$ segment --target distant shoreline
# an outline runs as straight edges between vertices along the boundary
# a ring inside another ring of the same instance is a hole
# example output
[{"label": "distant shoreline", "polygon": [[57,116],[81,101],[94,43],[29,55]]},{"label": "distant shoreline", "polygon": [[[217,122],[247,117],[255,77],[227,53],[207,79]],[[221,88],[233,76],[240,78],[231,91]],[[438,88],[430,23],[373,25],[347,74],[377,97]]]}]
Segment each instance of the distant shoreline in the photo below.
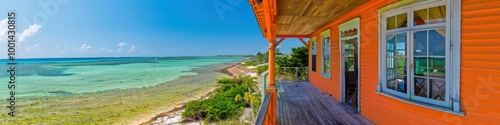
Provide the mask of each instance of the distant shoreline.
[{"label": "distant shoreline", "polygon": [[[19,60],[34,59],[97,59],[114,58],[195,58],[199,57],[216,58],[248,58],[248,56],[233,55],[227,56],[221,56],[218,55],[214,56],[153,56],[135,57],[17,57],[16,60],[21,59]],[[1,60],[9,60],[7,59],[0,59]]]}]

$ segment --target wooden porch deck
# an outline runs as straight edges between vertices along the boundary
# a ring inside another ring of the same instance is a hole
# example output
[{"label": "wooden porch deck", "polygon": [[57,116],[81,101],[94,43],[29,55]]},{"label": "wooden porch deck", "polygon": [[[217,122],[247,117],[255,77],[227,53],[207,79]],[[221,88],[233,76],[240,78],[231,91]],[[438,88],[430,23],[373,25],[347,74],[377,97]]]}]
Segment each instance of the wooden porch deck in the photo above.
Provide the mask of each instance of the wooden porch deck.
[{"label": "wooden porch deck", "polygon": [[315,86],[308,82],[281,82],[281,87],[283,90],[283,92],[279,92],[279,96],[277,98],[277,118],[278,124],[283,125],[324,125],[347,124],[365,124],[369,125],[374,124],[359,114],[355,113],[351,108],[346,108],[346,106],[338,102],[333,99],[327,94],[316,88]]}]

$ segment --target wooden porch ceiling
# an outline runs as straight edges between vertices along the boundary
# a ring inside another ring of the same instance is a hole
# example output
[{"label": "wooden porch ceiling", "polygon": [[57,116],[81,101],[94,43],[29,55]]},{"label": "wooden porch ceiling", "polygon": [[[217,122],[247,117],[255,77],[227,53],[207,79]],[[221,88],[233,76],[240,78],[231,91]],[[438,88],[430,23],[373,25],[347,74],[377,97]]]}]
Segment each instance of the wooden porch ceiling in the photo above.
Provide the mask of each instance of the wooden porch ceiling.
[{"label": "wooden porch ceiling", "polygon": [[[370,0],[268,0],[272,3],[276,3],[275,8],[277,9],[269,11],[272,17],[270,21],[266,21],[265,12],[261,4],[259,4],[254,0],[249,0],[255,13],[256,18],[260,27],[264,37],[266,37],[267,28],[266,27],[266,23],[274,23],[276,26],[275,32],[277,37],[284,36],[308,36],[315,31],[323,26],[358,7],[369,1]],[[266,0],[262,1],[266,3]]]}]

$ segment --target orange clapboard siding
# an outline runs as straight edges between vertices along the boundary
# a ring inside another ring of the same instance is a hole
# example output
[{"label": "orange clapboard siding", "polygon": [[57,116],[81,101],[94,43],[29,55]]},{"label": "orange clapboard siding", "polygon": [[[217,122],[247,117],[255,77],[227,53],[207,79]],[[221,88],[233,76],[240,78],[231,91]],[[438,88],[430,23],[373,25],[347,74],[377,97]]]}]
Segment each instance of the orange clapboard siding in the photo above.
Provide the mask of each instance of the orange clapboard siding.
[{"label": "orange clapboard siding", "polygon": [[466,116],[462,117],[463,121],[473,121],[481,123],[494,124],[498,124],[500,121],[500,98],[500,74],[500,23],[497,21],[500,20],[500,1],[492,0],[462,0],[462,30],[461,73],[461,91],[462,109],[466,112]]},{"label": "orange clapboard siding", "polygon": [[[398,1],[394,0],[384,1],[375,1],[373,0],[361,6],[331,22],[310,35],[317,37],[317,72],[309,74],[310,82],[322,90],[332,95],[332,97],[338,101],[340,100],[340,73],[339,69],[340,65],[339,56],[338,25],[356,17],[360,17],[360,75],[361,73],[360,100],[361,114],[368,119],[377,124],[496,124],[500,123],[500,77],[500,22],[500,1],[494,0],[462,0],[461,25],[461,85],[460,89],[461,93],[462,110],[466,113],[463,117],[411,104],[393,99],[376,93],[378,81],[378,58],[379,44],[378,29],[379,25],[378,14],[376,10]],[[327,29],[331,29],[331,79],[324,78],[321,74],[322,54],[321,38],[318,34]]]}]

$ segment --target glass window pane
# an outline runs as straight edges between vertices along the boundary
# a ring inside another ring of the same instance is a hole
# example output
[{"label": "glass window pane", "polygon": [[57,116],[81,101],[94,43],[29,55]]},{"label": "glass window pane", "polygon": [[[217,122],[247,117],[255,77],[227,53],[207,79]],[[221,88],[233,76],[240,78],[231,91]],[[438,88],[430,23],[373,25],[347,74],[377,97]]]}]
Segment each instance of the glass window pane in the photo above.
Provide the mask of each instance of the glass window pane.
[{"label": "glass window pane", "polygon": [[429,55],[432,56],[445,56],[446,49],[445,44],[445,29],[435,29],[429,31],[429,45],[432,45],[430,46],[429,47]]},{"label": "glass window pane", "polygon": [[445,58],[437,58],[429,57],[429,61],[428,76],[430,77],[441,78],[445,78]]},{"label": "glass window pane", "polygon": [[407,14],[405,13],[403,14],[397,15],[396,19],[397,19],[396,23],[397,28],[402,28],[407,27]]},{"label": "glass window pane", "polygon": [[387,63],[386,61],[387,65],[386,67],[387,69],[387,73],[390,74],[395,74],[396,72],[395,58],[390,57],[388,58],[387,59]]},{"label": "glass window pane", "polygon": [[396,38],[395,36],[397,35],[391,34],[389,36],[388,34],[386,38],[387,40],[387,47],[386,45],[387,52],[386,50],[387,56],[396,56],[394,55],[395,51],[395,44]]},{"label": "glass window pane", "polygon": [[418,32],[414,32],[414,55],[417,56],[427,56],[427,31],[416,31]]},{"label": "glass window pane", "polygon": [[430,81],[430,87],[431,85],[430,91],[431,89],[430,94],[430,98],[436,100],[444,101],[445,97],[446,90],[445,87],[445,80],[432,79],[428,80]]},{"label": "glass window pane", "polygon": [[386,29],[388,30],[395,29],[396,28],[396,24],[395,23],[396,19],[395,16],[391,16],[390,18],[389,16],[386,20],[388,21],[386,22],[387,26]]},{"label": "glass window pane", "polygon": [[427,77],[428,72],[427,63],[427,57],[415,57],[414,60],[414,75],[416,76]]},{"label": "glass window pane", "polygon": [[397,85],[397,81],[395,75],[393,74],[387,74],[387,79],[386,88],[394,90],[396,90]]},{"label": "glass window pane", "polygon": [[414,11],[414,23],[415,27],[417,25],[422,25],[426,24],[427,20],[427,9],[424,9],[420,10]]},{"label": "glass window pane", "polygon": [[330,67],[329,69],[330,64],[329,63],[329,59],[326,57],[325,56],[323,60],[324,62],[323,69],[324,67],[323,71],[325,71],[322,73],[329,74],[329,71]]},{"label": "glass window pane", "polygon": [[414,80],[415,80],[414,83],[414,95],[427,98],[428,97],[427,94],[427,80],[428,82],[427,78],[425,78],[415,77]]},{"label": "glass window pane", "polygon": [[316,55],[316,41],[313,41],[312,44],[312,55]]},{"label": "glass window pane", "polygon": [[443,6],[441,6],[429,8],[429,24],[438,23],[444,23],[446,19],[446,8],[443,4]]},{"label": "glass window pane", "polygon": [[406,47],[407,37],[406,33],[401,33],[397,35],[397,47],[396,45],[397,51],[397,56],[406,56]]},{"label": "glass window pane", "polygon": [[397,56],[396,59],[396,73],[399,75],[406,75],[407,70],[405,69],[407,69],[406,66],[407,66],[406,61],[406,57],[404,56]]},{"label": "glass window pane", "polygon": [[395,89],[399,92],[406,93],[407,91],[407,86],[406,88],[407,84],[407,77],[402,75],[396,75],[397,89]]}]

